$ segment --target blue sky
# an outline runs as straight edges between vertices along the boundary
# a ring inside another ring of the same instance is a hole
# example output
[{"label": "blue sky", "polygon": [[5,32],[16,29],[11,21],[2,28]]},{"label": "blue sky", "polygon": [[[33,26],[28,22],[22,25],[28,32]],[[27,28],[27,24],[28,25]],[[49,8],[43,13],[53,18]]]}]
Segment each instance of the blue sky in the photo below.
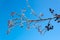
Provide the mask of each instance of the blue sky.
[{"label": "blue sky", "polygon": [[[58,23],[54,21],[50,22],[54,25],[54,30],[47,32],[43,35],[42,35],[35,29],[31,29],[28,31],[27,32],[26,28],[22,28],[18,27],[18,26],[13,29],[12,30],[9,35],[6,34],[7,28],[8,30],[8,25],[7,21],[9,20],[11,16],[10,17],[10,13],[14,11],[14,12],[19,13],[21,13],[21,9],[26,8],[27,8],[26,1],[24,0],[0,0],[0,40],[59,40],[60,38],[60,30],[59,32],[60,28],[59,30],[60,27],[60,23]],[[29,3],[32,8],[33,8],[37,15],[39,15],[40,12],[44,14],[44,16],[42,18],[54,17],[50,14],[49,9],[50,8],[52,8],[56,11],[54,12],[59,14],[60,12],[60,8],[59,10],[60,6],[60,0],[29,0]],[[31,16],[30,19],[34,19],[36,18],[32,15],[30,15],[26,13],[26,15],[29,19],[29,16]],[[24,27],[26,27],[25,24]],[[28,10],[29,10],[29,9],[28,8]],[[45,24],[44,23],[44,25],[45,25]]]}]

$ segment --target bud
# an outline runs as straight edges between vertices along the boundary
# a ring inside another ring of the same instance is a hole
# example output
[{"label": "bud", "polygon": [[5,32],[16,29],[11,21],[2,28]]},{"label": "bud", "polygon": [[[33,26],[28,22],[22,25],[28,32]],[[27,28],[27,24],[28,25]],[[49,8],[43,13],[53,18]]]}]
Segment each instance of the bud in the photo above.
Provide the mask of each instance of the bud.
[{"label": "bud", "polygon": [[12,18],[16,13],[14,12],[12,12],[11,14]]},{"label": "bud", "polygon": [[25,14],[22,14],[22,16],[25,16]]},{"label": "bud", "polygon": [[56,21],[59,23],[60,23],[60,20]]},{"label": "bud", "polygon": [[40,13],[39,17],[40,16],[44,16],[43,13]]},{"label": "bud", "polygon": [[12,20],[8,20],[8,24],[9,28],[13,26],[13,24]]},{"label": "bud", "polygon": [[50,8],[49,9],[49,10],[52,14],[54,11],[54,10]]},{"label": "bud", "polygon": [[27,27],[27,30],[31,29],[30,28],[30,27],[31,26]]}]

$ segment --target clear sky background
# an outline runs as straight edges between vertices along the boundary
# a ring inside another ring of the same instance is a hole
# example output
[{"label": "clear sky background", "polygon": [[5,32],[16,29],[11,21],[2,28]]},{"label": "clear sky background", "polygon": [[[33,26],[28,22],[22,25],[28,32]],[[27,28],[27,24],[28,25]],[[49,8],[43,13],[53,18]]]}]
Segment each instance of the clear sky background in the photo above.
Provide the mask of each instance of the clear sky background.
[{"label": "clear sky background", "polygon": [[[26,1],[24,0],[0,0],[0,40],[60,40],[60,23],[58,23],[54,21],[50,22],[54,25],[54,30],[47,32],[43,35],[41,35],[38,31],[34,29],[29,29],[31,30],[27,31],[26,28],[21,28],[18,26],[13,29],[12,30],[9,35],[6,34],[7,28],[8,30],[8,25],[7,21],[9,20],[11,16],[10,17],[10,13],[14,11],[14,12],[19,13],[21,13],[21,9],[26,8],[27,8]],[[29,3],[31,6],[35,11],[38,16],[40,12],[44,14],[44,17],[41,18],[43,18],[54,17],[50,14],[49,9],[50,8],[52,8],[56,11],[54,12],[59,14],[60,12],[60,0],[29,0]],[[31,19],[35,19],[35,17],[28,14],[25,15],[29,18]],[[27,16],[32,16],[30,17]],[[24,27],[26,27],[25,25]],[[44,25],[45,25],[45,24],[44,23]]]}]

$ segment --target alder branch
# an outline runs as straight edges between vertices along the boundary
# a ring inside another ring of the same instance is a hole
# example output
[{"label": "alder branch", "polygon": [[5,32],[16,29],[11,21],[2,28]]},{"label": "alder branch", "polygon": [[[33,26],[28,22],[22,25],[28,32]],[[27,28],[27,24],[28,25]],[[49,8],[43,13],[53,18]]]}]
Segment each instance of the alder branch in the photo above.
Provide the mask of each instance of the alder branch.
[{"label": "alder branch", "polygon": [[[8,29],[10,29],[13,26],[17,24],[19,24],[20,26],[23,26],[22,20],[23,22],[26,22],[27,23],[27,26],[29,26],[29,27],[26,28],[30,29],[30,23],[32,23],[32,22],[40,22],[41,21],[51,20],[54,19],[55,21],[60,22],[59,18],[60,19],[60,15],[56,15],[54,14],[54,10],[50,8],[49,8],[49,11],[51,12],[54,17],[51,18],[39,18],[43,16],[43,14],[40,15],[36,15],[36,12],[31,7],[29,4],[28,0],[25,1],[27,2],[27,6],[31,10],[32,15],[34,15],[34,16],[38,17],[39,19],[36,19],[36,20],[31,20],[26,18],[26,16],[24,14],[27,11],[25,7],[22,11],[23,14],[21,15],[14,12],[11,13],[12,18],[14,17],[14,15],[16,15],[19,16],[19,18],[15,18],[8,21],[8,26],[10,27]],[[46,31],[49,31],[49,30],[53,29],[53,25],[51,26],[50,21],[48,22],[47,26],[46,25],[44,30],[46,29]],[[42,33],[42,30],[38,27],[38,29],[37,29],[39,32]],[[7,31],[8,34],[10,32],[10,30]],[[18,21],[18,20],[22,22],[15,22]],[[23,18],[24,16],[25,18]],[[25,19],[24,21],[23,19]],[[22,18],[23,18],[23,19]],[[21,25],[20,24],[21,24]],[[38,25],[37,25],[38,26]]]}]

